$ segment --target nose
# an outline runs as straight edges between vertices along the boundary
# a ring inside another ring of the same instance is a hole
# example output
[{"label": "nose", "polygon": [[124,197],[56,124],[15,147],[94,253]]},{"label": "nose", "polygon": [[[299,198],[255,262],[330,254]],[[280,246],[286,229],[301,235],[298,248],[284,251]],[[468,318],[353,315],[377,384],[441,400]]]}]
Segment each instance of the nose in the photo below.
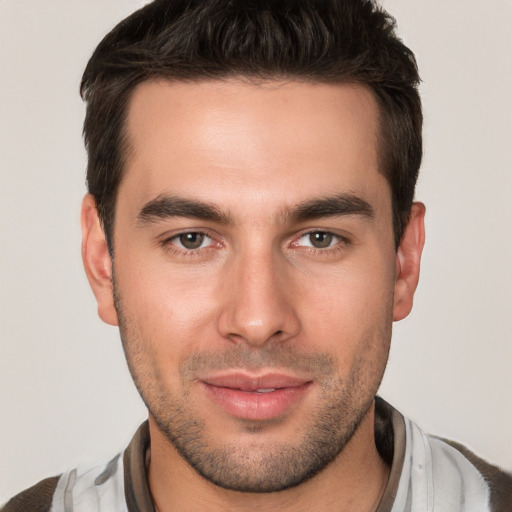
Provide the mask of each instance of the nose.
[{"label": "nose", "polygon": [[293,298],[293,283],[285,263],[270,253],[263,255],[261,253],[239,258],[229,266],[222,292],[224,296],[223,306],[218,321],[218,330],[223,337],[238,343],[245,343],[254,347],[259,347],[270,342],[284,342],[296,336],[300,330],[300,322]]}]

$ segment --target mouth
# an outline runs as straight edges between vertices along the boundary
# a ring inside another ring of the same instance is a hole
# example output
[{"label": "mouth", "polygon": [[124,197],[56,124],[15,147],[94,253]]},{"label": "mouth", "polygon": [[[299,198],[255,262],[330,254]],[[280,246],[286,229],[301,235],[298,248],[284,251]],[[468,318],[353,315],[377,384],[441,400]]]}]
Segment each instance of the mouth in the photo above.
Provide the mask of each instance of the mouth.
[{"label": "mouth", "polygon": [[235,417],[256,421],[269,420],[280,416],[295,408],[311,387],[313,381],[283,374],[266,374],[254,376],[242,373],[231,373],[206,378],[199,381],[208,397],[228,414]]}]

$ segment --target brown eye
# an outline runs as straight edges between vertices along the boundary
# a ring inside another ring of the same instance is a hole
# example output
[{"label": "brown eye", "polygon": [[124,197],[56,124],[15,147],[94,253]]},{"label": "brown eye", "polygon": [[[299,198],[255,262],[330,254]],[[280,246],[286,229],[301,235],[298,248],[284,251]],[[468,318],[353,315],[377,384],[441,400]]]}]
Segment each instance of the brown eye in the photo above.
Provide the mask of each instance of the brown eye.
[{"label": "brown eye", "polygon": [[319,249],[327,248],[331,246],[333,242],[334,237],[332,233],[326,232],[322,232],[313,232],[309,234],[309,240],[312,246]]},{"label": "brown eye", "polygon": [[204,233],[196,232],[188,232],[190,233],[185,233],[178,235],[177,240],[182,247],[186,249],[190,249],[191,250],[200,248],[205,240],[206,236]]}]

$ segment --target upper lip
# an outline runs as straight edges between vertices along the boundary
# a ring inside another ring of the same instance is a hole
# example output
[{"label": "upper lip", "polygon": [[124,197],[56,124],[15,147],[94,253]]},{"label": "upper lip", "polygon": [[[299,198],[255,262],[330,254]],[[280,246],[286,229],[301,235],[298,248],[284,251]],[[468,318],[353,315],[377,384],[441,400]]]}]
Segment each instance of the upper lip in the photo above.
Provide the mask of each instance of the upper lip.
[{"label": "upper lip", "polygon": [[252,391],[260,389],[271,389],[293,387],[298,387],[311,382],[311,379],[304,378],[295,376],[277,373],[270,373],[255,375],[237,372],[209,376],[200,380],[206,384],[218,387],[223,387],[245,391]]}]

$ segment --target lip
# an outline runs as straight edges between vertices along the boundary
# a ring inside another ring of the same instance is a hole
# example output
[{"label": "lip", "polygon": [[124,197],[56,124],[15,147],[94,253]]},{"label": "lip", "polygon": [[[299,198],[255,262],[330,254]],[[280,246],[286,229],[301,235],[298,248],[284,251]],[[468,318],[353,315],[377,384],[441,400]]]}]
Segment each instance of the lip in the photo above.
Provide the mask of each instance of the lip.
[{"label": "lip", "polygon": [[313,381],[307,379],[278,373],[272,373],[256,375],[251,375],[243,373],[231,373],[207,377],[199,381],[203,387],[208,397],[210,398],[226,412],[235,417],[257,421],[273,419],[293,409],[308,391]]}]

